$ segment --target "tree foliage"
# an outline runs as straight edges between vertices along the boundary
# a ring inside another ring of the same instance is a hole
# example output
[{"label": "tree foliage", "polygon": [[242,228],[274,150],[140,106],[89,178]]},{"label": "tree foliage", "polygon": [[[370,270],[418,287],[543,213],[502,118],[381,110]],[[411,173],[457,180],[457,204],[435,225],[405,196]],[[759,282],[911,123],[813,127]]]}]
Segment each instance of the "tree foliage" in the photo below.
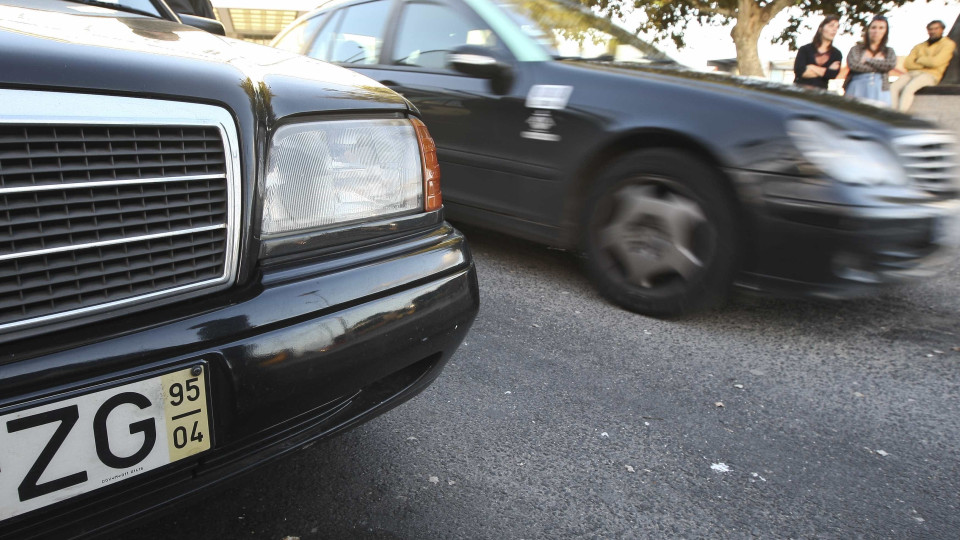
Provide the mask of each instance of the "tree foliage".
[{"label": "tree foliage", "polygon": [[892,8],[902,6],[911,0],[875,0],[845,1],[805,0],[795,4],[802,9],[790,12],[788,23],[783,32],[774,38],[773,42],[787,44],[793,51],[798,47],[797,38],[800,28],[804,22],[809,22],[810,17],[826,14],[838,14],[847,30],[859,27],[866,28],[872,18],[877,15],[886,15]]},{"label": "tree foliage", "polygon": [[577,43],[582,46],[586,43],[601,44],[613,48],[620,43],[628,43],[646,55],[655,57],[663,55],[657,48],[607,19],[598,16],[588,9],[570,9],[568,5],[547,0],[514,0],[513,7],[523,13],[536,28],[528,28],[528,32],[538,32],[543,40],[551,43],[555,48],[562,40]]},{"label": "tree foliage", "polygon": [[695,22],[704,25],[735,23],[731,35],[737,46],[738,61],[741,73],[756,75],[762,74],[756,49],[760,33],[773,18],[788,8],[799,7],[788,12],[790,18],[783,32],[774,38],[774,42],[787,44],[791,49],[796,49],[799,28],[805,23],[817,24],[824,14],[840,14],[843,25],[848,31],[853,28],[866,25],[873,16],[886,13],[894,7],[903,5],[911,0],[579,0],[586,6],[597,9],[605,16],[622,19],[624,14],[631,11],[643,13],[645,19],[637,29],[637,33],[651,33],[658,39],[671,39],[678,48],[684,47],[684,34],[689,24]]}]

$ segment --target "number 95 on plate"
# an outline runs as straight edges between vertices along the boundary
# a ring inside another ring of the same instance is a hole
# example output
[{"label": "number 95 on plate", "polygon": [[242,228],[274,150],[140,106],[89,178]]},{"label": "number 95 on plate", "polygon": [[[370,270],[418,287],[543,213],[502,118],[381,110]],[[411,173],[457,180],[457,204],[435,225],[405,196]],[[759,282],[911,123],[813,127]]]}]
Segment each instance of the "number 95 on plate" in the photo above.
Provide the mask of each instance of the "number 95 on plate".
[{"label": "number 95 on plate", "polygon": [[0,521],[103,487],[116,483],[207,450],[211,447],[204,367],[196,366],[158,376],[0,415]]}]

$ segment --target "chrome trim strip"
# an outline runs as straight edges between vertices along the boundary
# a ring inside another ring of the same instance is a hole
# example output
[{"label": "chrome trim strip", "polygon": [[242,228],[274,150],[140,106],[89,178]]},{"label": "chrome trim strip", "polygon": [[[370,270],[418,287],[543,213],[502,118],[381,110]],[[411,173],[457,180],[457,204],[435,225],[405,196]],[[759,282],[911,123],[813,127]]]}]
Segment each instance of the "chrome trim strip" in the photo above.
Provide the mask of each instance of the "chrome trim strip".
[{"label": "chrome trim strip", "polygon": [[74,317],[94,313],[108,307],[113,308],[127,304],[149,300],[155,298],[182,293],[191,290],[210,287],[222,281],[218,278],[183,286],[133,297],[117,301],[73,310],[9,323],[0,326],[1,330],[34,325],[53,321],[67,317]]},{"label": "chrome trim strip", "polygon": [[936,162],[920,162],[906,163],[905,166],[909,168],[920,169],[935,169],[952,168],[954,165],[952,161],[943,160]]},{"label": "chrome trim strip", "polygon": [[920,146],[934,144],[945,144],[949,145],[956,144],[957,139],[948,132],[940,131],[932,131],[928,132],[915,133],[901,136],[894,139],[895,144],[907,146]]},{"label": "chrome trim strip", "polygon": [[160,183],[193,181],[219,179],[226,179],[227,177],[221,173],[214,175],[200,175],[173,177],[154,178],[102,181],[82,183],[58,184],[46,184],[35,186],[29,186],[13,188],[0,188],[0,195],[15,193],[27,193],[32,192],[90,188],[93,187],[109,187],[129,185],[151,184]]},{"label": "chrome trim strip", "polygon": [[447,60],[451,63],[461,63],[473,65],[479,65],[484,66],[497,64],[497,59],[488,56],[472,54],[450,54]]},{"label": "chrome trim strip", "polygon": [[893,145],[904,168],[907,175],[918,188],[935,193],[945,193],[957,188],[953,181],[958,175],[958,163],[957,159],[960,148],[954,135],[945,131],[923,131],[921,132],[909,132],[893,138]]},{"label": "chrome trim strip", "polygon": [[337,227],[266,237],[262,239],[260,254],[262,260],[296,254],[351,243],[385,239],[398,234],[410,233],[439,225],[443,220],[442,210],[427,212],[419,211],[415,214],[398,216],[377,221],[350,224]]},{"label": "chrome trim strip", "polygon": [[947,150],[935,151],[927,151],[920,150],[916,151],[906,151],[901,153],[902,156],[910,158],[917,158],[921,159],[930,158],[949,157],[955,154]]},{"label": "chrome trim strip", "polygon": [[152,234],[106,241],[81,244],[12,254],[0,255],[0,261],[65,252],[68,251],[77,251],[90,248],[151,240],[214,230],[224,229],[228,227],[224,224],[164,233]]},{"label": "chrome trim strip", "polygon": [[919,173],[909,174],[908,177],[915,179],[938,180],[946,180],[950,179],[954,176],[947,173]]},{"label": "chrome trim strip", "polygon": [[223,275],[215,279],[88,307],[0,325],[0,331],[10,328],[37,324],[110,309],[159,297],[170,296],[194,289],[228,286],[236,281],[240,262],[241,210],[240,143],[236,125],[230,112],[218,106],[185,102],[91,94],[5,89],[0,89],[0,124],[22,124],[45,125],[62,124],[85,125],[178,125],[215,127],[220,131],[225,157],[225,174],[217,177],[227,177],[227,235]]}]

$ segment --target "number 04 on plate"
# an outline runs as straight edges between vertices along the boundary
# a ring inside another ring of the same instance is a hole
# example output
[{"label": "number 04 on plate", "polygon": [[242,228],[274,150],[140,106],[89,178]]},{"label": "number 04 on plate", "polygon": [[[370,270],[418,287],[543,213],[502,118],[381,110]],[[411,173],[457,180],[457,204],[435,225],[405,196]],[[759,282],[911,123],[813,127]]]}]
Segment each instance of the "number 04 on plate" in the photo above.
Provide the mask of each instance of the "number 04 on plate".
[{"label": "number 04 on plate", "polygon": [[0,416],[0,521],[112,484],[202,452],[211,448],[206,390],[205,369],[188,368],[182,370],[18,411]]}]

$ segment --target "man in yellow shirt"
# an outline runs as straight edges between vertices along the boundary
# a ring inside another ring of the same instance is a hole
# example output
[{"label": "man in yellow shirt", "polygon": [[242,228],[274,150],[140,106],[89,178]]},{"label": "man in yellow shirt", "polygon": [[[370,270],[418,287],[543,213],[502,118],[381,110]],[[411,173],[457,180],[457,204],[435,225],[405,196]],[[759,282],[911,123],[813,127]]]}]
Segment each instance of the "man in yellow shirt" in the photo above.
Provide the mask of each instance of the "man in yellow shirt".
[{"label": "man in yellow shirt", "polygon": [[957,45],[949,38],[943,36],[945,25],[942,21],[936,20],[927,24],[928,40],[915,46],[904,60],[904,67],[909,71],[891,84],[892,107],[904,112],[908,111],[912,104],[915,92],[923,87],[935,85],[941,80],[946,69],[952,58]]}]

